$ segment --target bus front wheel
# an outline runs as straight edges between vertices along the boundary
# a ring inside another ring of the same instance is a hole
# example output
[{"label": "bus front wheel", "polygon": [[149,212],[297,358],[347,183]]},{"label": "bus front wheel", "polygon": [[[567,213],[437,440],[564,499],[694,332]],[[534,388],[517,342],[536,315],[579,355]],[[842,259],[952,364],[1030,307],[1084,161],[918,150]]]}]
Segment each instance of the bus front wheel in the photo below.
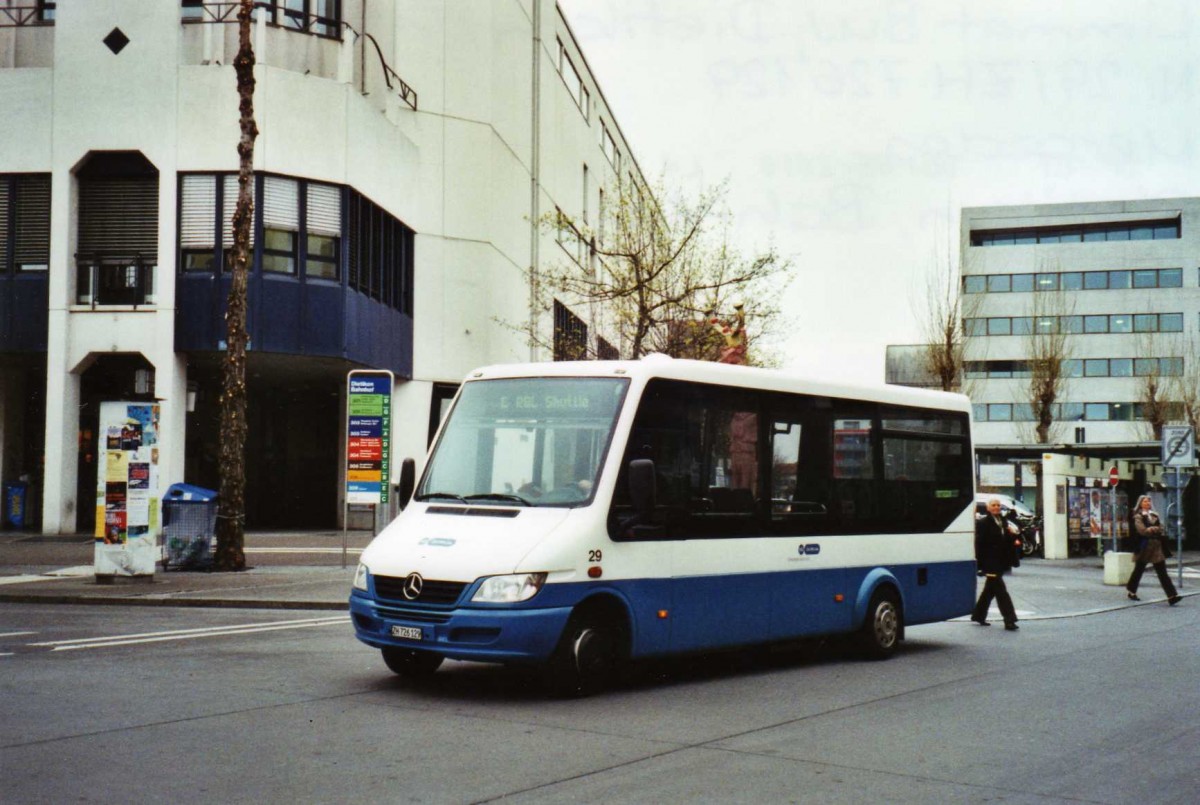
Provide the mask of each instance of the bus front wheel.
[{"label": "bus front wheel", "polygon": [[441,655],[429,652],[398,648],[382,648],[382,655],[385,663],[389,669],[399,676],[410,679],[418,679],[430,676],[439,668],[444,659]]},{"label": "bus front wheel", "polygon": [[611,682],[621,661],[624,631],[617,623],[598,614],[577,614],[570,618],[548,667],[546,682],[552,694],[560,696],[575,696],[588,695],[601,689]]},{"label": "bus front wheel", "polygon": [[902,616],[896,592],[885,587],[876,591],[870,600],[864,621],[857,635],[857,646],[861,654],[868,659],[887,659],[894,654],[902,633]]}]

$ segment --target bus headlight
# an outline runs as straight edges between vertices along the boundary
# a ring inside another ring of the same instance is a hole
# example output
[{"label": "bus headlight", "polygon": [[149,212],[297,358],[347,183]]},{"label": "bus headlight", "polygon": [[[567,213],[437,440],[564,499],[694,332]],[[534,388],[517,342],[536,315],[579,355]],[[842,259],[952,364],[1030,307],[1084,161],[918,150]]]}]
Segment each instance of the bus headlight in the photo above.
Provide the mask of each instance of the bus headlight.
[{"label": "bus headlight", "polygon": [[368,580],[369,570],[365,564],[359,563],[356,570],[352,586],[356,589],[364,591],[368,591]]},{"label": "bus headlight", "polygon": [[499,603],[514,603],[530,599],[539,591],[545,582],[547,574],[543,573],[526,573],[491,577],[486,579],[472,598],[472,602]]}]

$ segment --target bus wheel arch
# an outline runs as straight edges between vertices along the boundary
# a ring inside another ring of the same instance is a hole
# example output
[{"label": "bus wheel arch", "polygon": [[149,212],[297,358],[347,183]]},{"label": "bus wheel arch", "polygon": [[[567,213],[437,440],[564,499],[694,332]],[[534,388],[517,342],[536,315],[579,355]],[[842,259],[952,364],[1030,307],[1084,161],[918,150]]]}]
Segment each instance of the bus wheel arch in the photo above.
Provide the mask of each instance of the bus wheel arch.
[{"label": "bus wheel arch", "polygon": [[631,647],[631,621],[626,606],[616,596],[601,594],[590,597],[576,606],[569,617],[555,650],[546,668],[548,686],[555,695],[566,696],[587,695],[603,688],[613,680],[617,671],[629,658]]}]

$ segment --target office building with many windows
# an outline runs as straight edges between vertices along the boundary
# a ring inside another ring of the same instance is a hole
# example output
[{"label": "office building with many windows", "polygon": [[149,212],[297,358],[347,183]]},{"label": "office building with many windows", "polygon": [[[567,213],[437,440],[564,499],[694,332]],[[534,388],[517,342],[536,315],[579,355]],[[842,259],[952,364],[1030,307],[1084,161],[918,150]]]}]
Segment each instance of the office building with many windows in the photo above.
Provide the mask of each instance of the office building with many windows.
[{"label": "office building with many windows", "polygon": [[1148,419],[1146,387],[1153,382],[1171,420],[1181,415],[1169,399],[1200,330],[1200,198],[1041,205],[965,208],[961,217],[961,270],[966,332],[965,385],[973,400],[976,442],[981,445],[1032,445],[1035,441],[1029,380],[1038,345],[1058,341],[1065,381],[1054,408],[1051,444],[1127,446],[1127,456],[1156,439]]},{"label": "office building with many windows", "polygon": [[[530,281],[549,260],[588,263],[588,243],[565,245],[542,221],[556,210],[594,226],[605,190],[640,177],[629,148],[567,22],[553,0],[271,0],[257,3],[251,36],[256,56],[253,252],[248,283],[248,528],[334,527],[344,503],[346,375],[352,368],[393,371],[393,458],[421,455],[460,378],[476,365],[619,351],[590,327],[590,311],[566,298],[545,312],[532,301]],[[94,530],[101,402],[121,400],[159,404],[159,482],[217,485],[218,405],[237,173],[238,107],[233,62],[237,47],[236,2],[145,0],[54,2],[11,0],[0,4],[0,383],[0,482],[29,479],[32,522],[48,533]],[[553,350],[530,346],[532,327]]]}]

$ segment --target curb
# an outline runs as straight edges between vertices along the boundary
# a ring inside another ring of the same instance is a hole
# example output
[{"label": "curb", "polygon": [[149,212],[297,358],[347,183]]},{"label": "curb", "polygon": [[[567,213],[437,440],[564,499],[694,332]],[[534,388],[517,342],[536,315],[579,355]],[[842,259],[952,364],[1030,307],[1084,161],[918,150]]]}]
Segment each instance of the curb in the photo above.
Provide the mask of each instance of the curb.
[{"label": "curb", "polygon": [[115,597],[102,598],[88,596],[19,594],[0,594],[0,603],[74,605],[138,606],[161,607],[253,609],[348,611],[348,602],[270,600],[222,599]]}]

